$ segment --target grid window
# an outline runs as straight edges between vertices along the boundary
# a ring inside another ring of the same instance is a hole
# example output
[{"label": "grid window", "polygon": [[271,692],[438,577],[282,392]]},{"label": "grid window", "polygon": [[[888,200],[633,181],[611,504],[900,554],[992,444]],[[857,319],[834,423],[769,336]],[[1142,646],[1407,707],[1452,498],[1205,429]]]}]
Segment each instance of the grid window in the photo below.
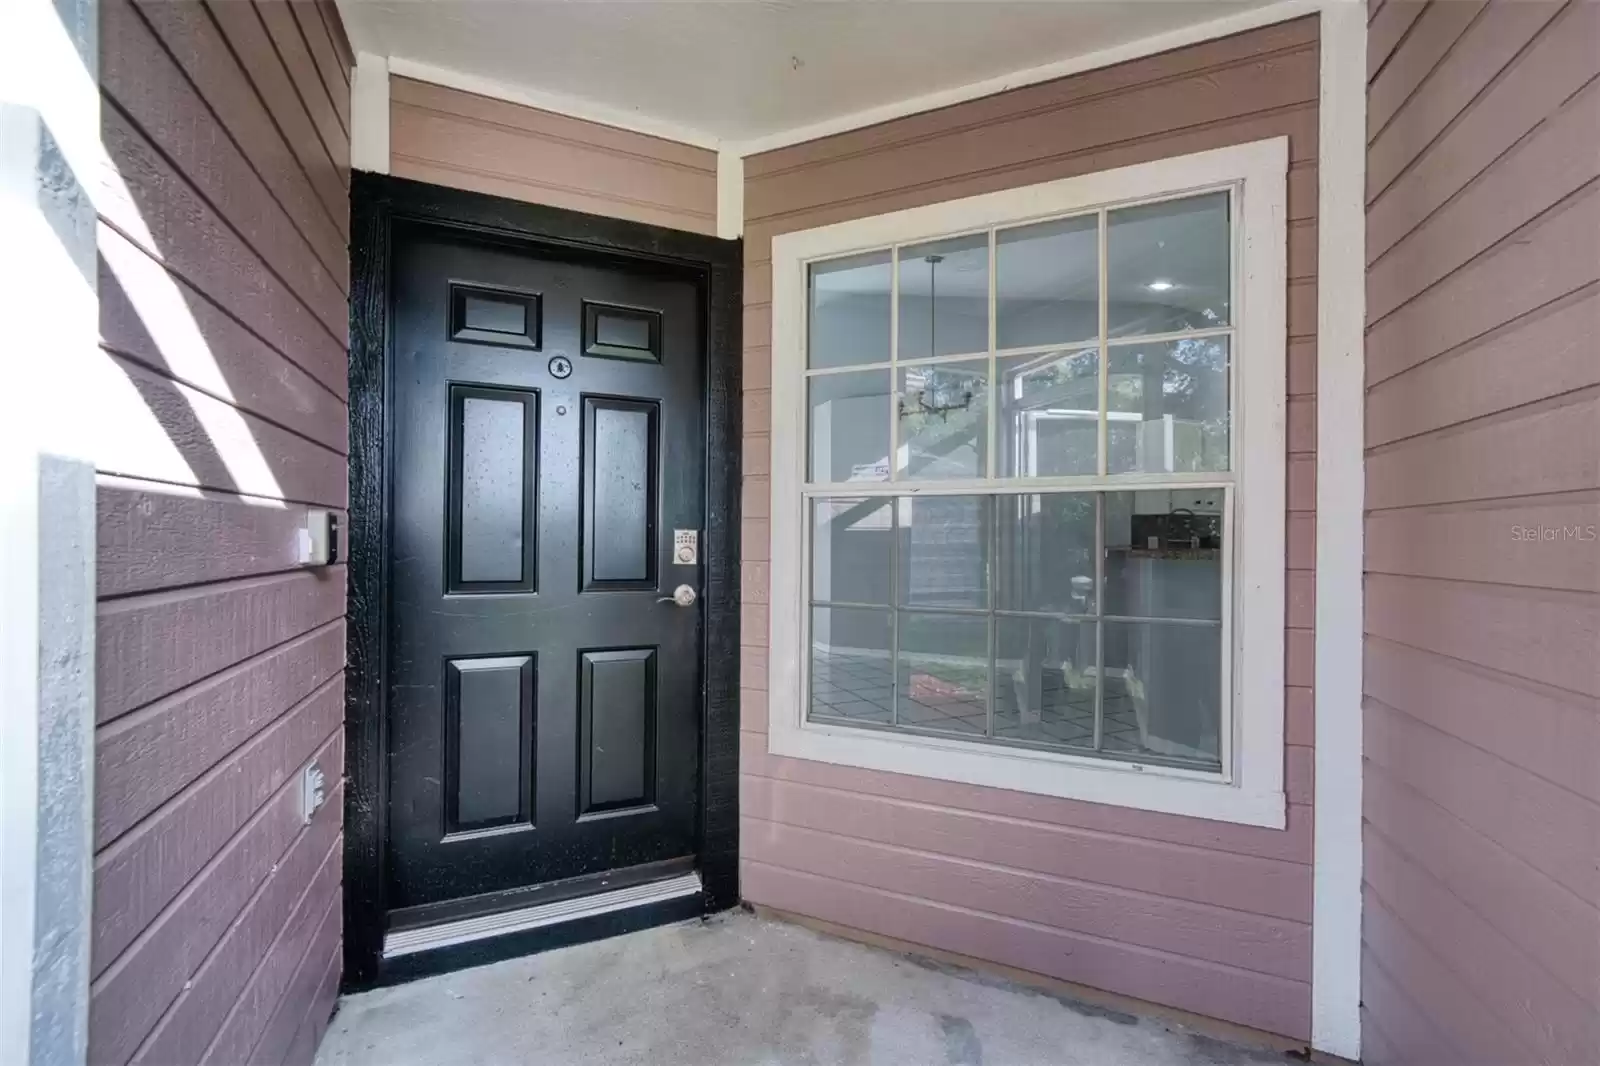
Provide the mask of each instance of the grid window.
[{"label": "grid window", "polygon": [[1229,658],[1232,511],[1235,505],[1236,186],[967,232],[807,264],[805,546],[808,581],[804,714],[809,722],[959,739],[1220,773],[1228,757],[1231,729]]}]

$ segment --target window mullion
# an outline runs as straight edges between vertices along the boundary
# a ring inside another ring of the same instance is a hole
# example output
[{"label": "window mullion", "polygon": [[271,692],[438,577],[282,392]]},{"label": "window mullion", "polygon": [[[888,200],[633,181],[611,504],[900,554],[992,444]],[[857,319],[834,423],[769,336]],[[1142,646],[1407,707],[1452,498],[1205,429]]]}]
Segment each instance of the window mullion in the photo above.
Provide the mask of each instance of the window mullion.
[{"label": "window mullion", "polygon": [[996,449],[999,415],[997,369],[997,230],[990,229],[988,235],[988,283],[987,306],[988,319],[987,352],[988,361],[987,400],[988,411],[986,428],[987,434],[987,454],[986,473],[989,478],[996,478],[998,471]]},{"label": "window mullion", "polygon": [[[1097,299],[1099,352],[1098,361],[1098,404],[1097,473],[1103,477],[1108,473],[1108,377],[1109,373],[1108,314],[1108,212],[1102,208],[1098,213],[1097,238]],[[1097,735],[1098,731],[1098,714],[1097,710]]]},{"label": "window mullion", "polygon": [[1104,513],[1105,493],[1097,493],[1095,512],[1095,543],[1094,608],[1096,633],[1094,722],[1093,727],[1093,747],[1096,752],[1102,750],[1104,727],[1105,655],[1104,611],[1105,607],[1105,517]]},{"label": "window mullion", "polygon": [[985,516],[986,536],[983,542],[985,582],[987,597],[987,649],[988,665],[986,689],[986,715],[985,736],[992,739],[995,735],[996,697],[998,684],[996,603],[998,599],[996,587],[998,577],[994,561],[999,542],[999,500],[994,497],[986,497],[983,502]]},{"label": "window mullion", "polygon": [[889,496],[891,511],[890,527],[891,531],[890,562],[892,571],[890,585],[891,652],[890,664],[891,677],[890,694],[891,726],[898,726],[900,686],[899,654],[900,646],[900,634],[899,630],[901,593],[900,585],[902,570],[900,563],[900,500]]},{"label": "window mullion", "polygon": [[888,390],[890,430],[887,464],[887,479],[891,481],[897,480],[899,394],[898,389],[898,350],[900,315],[899,291],[900,287],[900,249],[898,244],[890,248],[891,271],[889,361],[889,386]]}]

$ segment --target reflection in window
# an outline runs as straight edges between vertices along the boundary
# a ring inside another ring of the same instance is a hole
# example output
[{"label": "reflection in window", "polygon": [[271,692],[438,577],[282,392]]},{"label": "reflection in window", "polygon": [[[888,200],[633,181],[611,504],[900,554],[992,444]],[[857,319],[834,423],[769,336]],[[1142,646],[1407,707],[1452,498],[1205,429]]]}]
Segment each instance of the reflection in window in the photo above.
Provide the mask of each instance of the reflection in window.
[{"label": "reflection in window", "polygon": [[899,264],[899,334],[897,358],[905,360],[983,352],[989,347],[988,332],[989,297],[988,234],[977,234],[900,249]]},{"label": "reflection in window", "polygon": [[1216,764],[1220,759],[1221,656],[1219,627],[1164,625],[1151,622],[1106,622],[1102,626],[1104,649],[1103,750],[1133,756]]},{"label": "reflection in window", "polygon": [[894,713],[892,649],[893,615],[887,611],[818,606],[811,611],[810,719],[815,720],[841,719],[851,723],[893,724]]},{"label": "reflection in window", "polygon": [[995,687],[994,692],[995,738],[1038,745],[1094,749],[1098,695],[1097,628],[1095,621],[1071,621],[1051,618],[1006,616],[996,619]]},{"label": "reflection in window", "polygon": [[899,603],[903,606],[947,607],[985,609],[988,605],[988,511],[991,501],[986,496],[936,496],[902,498],[899,503],[899,535],[897,541]]},{"label": "reflection in window", "polygon": [[808,379],[808,437],[810,442],[808,476],[812,481],[835,482],[867,482],[888,480],[889,427],[885,414],[889,409],[889,371],[881,370],[822,375]]},{"label": "reflection in window", "polygon": [[1110,755],[1120,758],[1213,769],[1220,767],[1222,588],[1224,490],[1163,488],[1119,491],[881,496],[813,501],[812,719]]},{"label": "reflection in window", "polygon": [[817,369],[889,362],[890,353],[891,258],[886,250],[812,265],[809,272],[808,366]]},{"label": "reflection in window", "polygon": [[1108,327],[1111,337],[1158,334],[1223,327],[1231,324],[1231,275],[1229,194],[1217,193],[1114,210],[1108,213],[1107,257]]},{"label": "reflection in window", "polygon": [[988,437],[988,360],[977,360],[902,367],[899,372],[899,448],[896,469],[898,478],[921,480],[982,477],[987,475]]},{"label": "reflection in window", "polygon": [[1226,336],[1182,339],[1162,344],[1113,345],[1109,348],[1107,406],[1112,415],[1108,427],[1108,473],[1224,471],[1229,468],[1229,345]]},{"label": "reflection in window", "polygon": [[808,371],[811,720],[1217,771],[1229,733],[1222,648],[1227,626],[1224,532],[1232,503],[1234,313],[1232,192],[1225,189],[936,239],[810,265]]},{"label": "reflection in window", "polygon": [[997,362],[1000,403],[999,447],[1001,456],[1000,477],[1047,477],[1096,473],[1099,432],[1099,349],[1064,353],[1058,352],[1000,357]]},{"label": "reflection in window", "polygon": [[997,348],[1006,349],[1092,342],[1099,332],[1098,291],[1098,215],[1089,215],[998,231],[996,238],[996,282]]},{"label": "reflection in window", "polygon": [[833,497],[812,501],[812,596],[814,601],[890,605],[893,597],[893,500],[880,497]]},{"label": "reflection in window", "polygon": [[990,664],[987,617],[957,614],[924,614],[902,611],[898,616],[899,631],[896,682],[897,724],[920,730],[957,733],[980,738],[988,734],[988,698]]}]

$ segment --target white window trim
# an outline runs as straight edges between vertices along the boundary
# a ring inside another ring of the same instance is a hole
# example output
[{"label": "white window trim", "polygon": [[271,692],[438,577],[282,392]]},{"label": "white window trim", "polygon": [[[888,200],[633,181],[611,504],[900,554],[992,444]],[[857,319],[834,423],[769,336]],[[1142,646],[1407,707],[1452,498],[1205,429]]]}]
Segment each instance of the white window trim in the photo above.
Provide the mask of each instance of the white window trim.
[{"label": "white window trim", "polygon": [[[1284,649],[1286,466],[1287,139],[1281,137],[784,234],[773,239],[772,423],[769,753],[775,755],[1174,814],[1282,829],[1287,824],[1284,788]],[[1232,665],[1233,729],[1231,761],[1217,774],[966,741],[805,722],[802,698],[805,669],[804,626],[805,344],[807,265],[814,261],[972,230],[1236,184],[1238,328],[1234,361],[1235,505],[1233,596]]]}]

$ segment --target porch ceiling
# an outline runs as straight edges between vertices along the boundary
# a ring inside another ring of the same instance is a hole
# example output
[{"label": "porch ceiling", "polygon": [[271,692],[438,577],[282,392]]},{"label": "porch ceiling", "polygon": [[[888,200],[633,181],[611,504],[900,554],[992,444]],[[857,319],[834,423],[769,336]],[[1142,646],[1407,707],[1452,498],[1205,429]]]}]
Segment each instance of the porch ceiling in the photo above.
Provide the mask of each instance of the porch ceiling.
[{"label": "porch ceiling", "polygon": [[1006,87],[1008,74],[1029,82],[1027,72],[1249,12],[1269,0],[973,0],[878,2],[854,0],[339,0],[355,47],[396,60],[395,69],[438,68],[463,87],[474,80],[535,103],[712,147],[766,146],[804,132],[818,134],[945,102],[938,94],[973,95]]}]

